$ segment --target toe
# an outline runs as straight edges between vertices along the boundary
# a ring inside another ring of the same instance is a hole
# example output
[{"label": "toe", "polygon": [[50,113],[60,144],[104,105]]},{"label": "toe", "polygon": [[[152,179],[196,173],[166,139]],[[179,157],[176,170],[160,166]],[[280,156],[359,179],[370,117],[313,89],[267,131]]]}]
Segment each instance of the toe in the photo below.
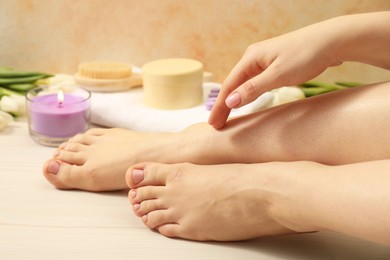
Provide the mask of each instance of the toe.
[{"label": "toe", "polygon": [[147,187],[142,187],[135,189],[130,190],[129,193],[129,198],[132,203],[133,204],[137,204],[142,202],[146,200],[150,200],[155,199],[159,197],[161,198],[161,197],[164,192],[164,187],[160,186],[145,186]]},{"label": "toe", "polygon": [[58,148],[59,150],[63,150],[67,144],[69,142],[65,142],[61,144],[60,144]]},{"label": "toe", "polygon": [[129,169],[126,174],[126,179],[127,183],[130,188],[135,188],[149,185],[158,186],[164,186],[170,173],[175,171],[172,167],[168,170],[169,165],[160,164],[156,163],[143,163],[135,165]]},{"label": "toe", "polygon": [[152,211],[146,215],[142,216],[143,221],[146,226],[152,229],[154,229],[160,226],[168,224],[177,224],[176,219],[170,210],[154,210],[156,211]]},{"label": "toe", "polygon": [[80,143],[74,142],[65,142],[67,143],[63,143],[59,148],[60,150],[64,150],[74,152],[78,152],[82,150],[87,146]]},{"label": "toe", "polygon": [[156,228],[159,233],[167,237],[175,238],[176,237],[185,237],[181,235],[181,228],[180,224],[172,223],[168,223],[170,224],[165,224],[161,225]]},{"label": "toe", "polygon": [[129,188],[135,189],[137,188],[139,183],[141,183],[144,179],[144,170],[145,164],[138,164],[128,169],[126,173],[126,182]]},{"label": "toe", "polygon": [[133,205],[133,210],[136,215],[140,217],[149,213],[156,210],[163,210],[167,209],[163,206],[161,201],[157,199],[152,199],[154,200],[150,200],[142,201],[141,203]]},{"label": "toe", "polygon": [[85,158],[83,153],[76,152],[65,150],[57,150],[56,154],[55,152],[55,157],[56,159],[69,164],[79,165],[83,165],[86,161],[86,158]]},{"label": "toe", "polygon": [[71,188],[64,184],[58,177],[58,176],[60,169],[60,162],[55,160],[49,160],[44,164],[43,169],[43,173],[47,180],[53,185],[57,188],[62,189],[71,189]]},{"label": "toe", "polygon": [[100,181],[92,176],[94,175],[89,174],[86,168],[82,166],[73,165],[61,161],[55,160],[48,160],[44,165],[43,169],[43,173],[47,180],[58,189],[79,189],[98,192],[99,191],[109,190],[109,188],[105,187],[106,183],[98,182]]},{"label": "toe", "polygon": [[68,142],[84,144],[85,145],[89,145],[93,144],[96,140],[97,136],[96,135],[92,135],[85,133],[83,134],[79,134],[71,138]]},{"label": "toe", "polygon": [[[111,186],[110,182],[104,181],[101,180],[98,175],[94,173],[94,171],[85,166],[81,166],[60,162],[60,167],[58,173],[56,174],[58,182],[62,184],[65,189],[78,189],[95,192],[99,192],[109,190],[115,190]],[[61,187],[55,186],[61,188]]]},{"label": "toe", "polygon": [[60,162],[60,167],[58,173],[56,174],[58,182],[59,182],[64,186],[69,188],[78,189],[82,189],[85,184],[86,183],[83,172],[81,170],[80,166],[75,165],[62,162]]}]

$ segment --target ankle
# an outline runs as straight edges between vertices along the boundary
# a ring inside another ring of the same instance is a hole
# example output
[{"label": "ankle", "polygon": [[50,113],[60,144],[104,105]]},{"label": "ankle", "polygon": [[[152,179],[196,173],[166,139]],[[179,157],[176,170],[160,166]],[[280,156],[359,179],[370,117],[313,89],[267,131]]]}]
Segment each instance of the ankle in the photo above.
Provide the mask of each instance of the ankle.
[{"label": "ankle", "polygon": [[173,163],[180,162],[180,155],[177,150],[180,142],[175,133],[135,133],[135,135],[128,139],[130,140],[129,144],[128,151],[129,158],[134,164],[148,161],[152,162],[167,163]]},{"label": "ankle", "polygon": [[163,163],[178,163],[187,162],[201,164],[205,164],[205,156],[209,155],[208,149],[211,145],[208,145],[209,126],[207,124],[199,123],[191,126],[180,132],[174,133],[165,133],[151,134],[146,140],[142,149],[138,151],[139,158],[144,158],[140,161],[145,161],[145,160]]},{"label": "ankle", "polygon": [[213,164],[221,162],[221,154],[219,150],[221,143],[217,139],[218,135],[218,131],[206,123],[199,123],[190,126],[180,133],[178,133],[179,144],[179,148],[181,155],[184,159],[183,163],[184,162],[188,162],[198,164]]},{"label": "ankle", "polygon": [[322,165],[312,162],[289,162],[287,163],[276,163],[283,169],[279,169],[274,170],[275,175],[272,179],[272,194],[270,197],[270,209],[269,211],[270,217],[283,226],[296,232],[309,232],[318,231],[321,229],[316,222],[316,217],[314,211],[313,202],[312,198],[315,197],[316,187],[318,184],[317,176],[321,175],[321,171],[318,170]]}]

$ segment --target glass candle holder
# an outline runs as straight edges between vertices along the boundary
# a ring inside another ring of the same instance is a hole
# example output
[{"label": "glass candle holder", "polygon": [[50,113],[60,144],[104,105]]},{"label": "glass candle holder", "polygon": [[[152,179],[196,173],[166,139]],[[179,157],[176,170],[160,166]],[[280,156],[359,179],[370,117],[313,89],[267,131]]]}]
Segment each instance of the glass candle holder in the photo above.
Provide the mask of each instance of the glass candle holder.
[{"label": "glass candle holder", "polygon": [[85,131],[89,128],[90,112],[90,101],[91,93],[87,90],[80,88],[71,86],[67,87],[49,86],[45,86],[32,89],[26,94],[28,125],[30,135],[37,143],[48,146],[57,146],[77,134]]}]

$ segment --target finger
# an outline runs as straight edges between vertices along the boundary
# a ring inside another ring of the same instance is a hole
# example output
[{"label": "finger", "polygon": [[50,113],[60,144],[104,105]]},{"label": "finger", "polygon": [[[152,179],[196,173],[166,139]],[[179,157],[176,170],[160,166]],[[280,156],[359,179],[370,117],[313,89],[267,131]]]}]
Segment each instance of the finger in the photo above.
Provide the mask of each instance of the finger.
[{"label": "finger", "polygon": [[212,108],[211,112],[209,116],[208,123],[213,127],[216,129],[218,129],[224,126],[229,116],[231,109],[227,107],[224,101],[224,100],[216,102],[215,102]]},{"label": "finger", "polygon": [[277,70],[275,64],[271,64],[266,70],[256,76],[249,79],[236,88],[233,93],[228,96],[225,101],[227,107],[232,108],[238,108],[248,104],[255,100],[262,94],[268,91],[285,85],[286,81]]},{"label": "finger", "polygon": [[237,87],[241,85],[249,79],[263,71],[263,68],[253,59],[247,58],[248,54],[248,50],[243,57],[232,70],[229,74],[222,86],[219,94],[215,103],[212,108],[209,118],[208,123],[217,129],[222,127],[226,122],[229,116],[232,107],[227,106],[226,100],[231,93],[236,90]]}]

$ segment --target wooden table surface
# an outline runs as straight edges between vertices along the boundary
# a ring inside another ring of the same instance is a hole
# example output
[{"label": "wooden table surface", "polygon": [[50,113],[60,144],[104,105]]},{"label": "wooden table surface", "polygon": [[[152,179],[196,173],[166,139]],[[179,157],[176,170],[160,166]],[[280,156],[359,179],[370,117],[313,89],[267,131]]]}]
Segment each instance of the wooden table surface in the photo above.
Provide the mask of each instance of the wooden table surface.
[{"label": "wooden table surface", "polygon": [[95,193],[80,191],[61,191],[54,188],[46,181],[41,172],[41,168],[45,160],[50,157],[55,149],[37,144],[29,137],[26,122],[15,122],[0,132],[0,259],[243,259],[247,260],[252,259],[390,259],[390,247],[380,245],[332,233],[316,233],[263,238],[242,242],[227,243],[197,242],[166,238],[146,228],[137,217],[132,214],[127,198],[127,191],[120,192]]}]

